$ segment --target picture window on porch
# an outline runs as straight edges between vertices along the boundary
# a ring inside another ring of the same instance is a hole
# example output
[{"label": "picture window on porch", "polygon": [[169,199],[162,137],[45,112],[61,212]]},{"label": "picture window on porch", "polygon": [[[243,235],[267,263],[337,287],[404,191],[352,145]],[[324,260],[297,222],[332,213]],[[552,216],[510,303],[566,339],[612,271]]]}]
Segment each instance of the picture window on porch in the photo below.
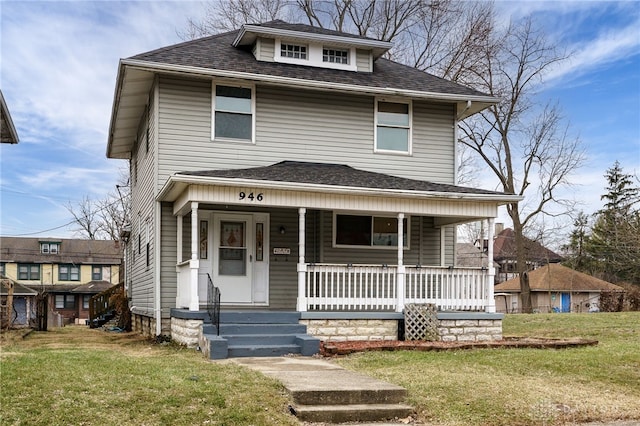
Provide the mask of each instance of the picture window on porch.
[{"label": "picture window on porch", "polygon": [[[398,222],[397,218],[393,217],[369,216],[357,215],[335,214],[334,220],[335,236],[334,242],[336,247],[364,247],[387,248],[397,248],[398,242]],[[406,217],[403,221],[403,246],[409,248],[408,234],[409,222]]]},{"label": "picture window on porch", "polygon": [[253,141],[254,113],[254,91],[252,87],[236,87],[220,85],[214,85],[214,96],[213,139],[228,139],[246,141]]},{"label": "picture window on porch", "polygon": [[411,154],[411,104],[407,102],[402,103],[396,102],[389,102],[378,100],[376,103],[376,134],[375,151],[381,151]]}]

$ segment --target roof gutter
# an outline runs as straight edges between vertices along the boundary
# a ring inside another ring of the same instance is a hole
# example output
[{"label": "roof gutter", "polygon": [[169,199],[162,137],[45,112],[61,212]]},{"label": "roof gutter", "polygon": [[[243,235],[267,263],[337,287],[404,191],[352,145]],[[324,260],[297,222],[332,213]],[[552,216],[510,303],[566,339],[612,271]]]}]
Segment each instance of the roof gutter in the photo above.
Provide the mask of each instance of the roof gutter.
[{"label": "roof gutter", "polygon": [[423,198],[452,199],[459,199],[478,201],[492,201],[504,204],[521,201],[525,197],[509,194],[476,194],[435,191],[421,191],[394,189],[385,189],[354,187],[349,186],[316,184],[249,179],[196,176],[190,176],[175,174],[170,176],[156,198],[157,201],[162,201],[169,195],[175,184],[196,185],[211,185],[235,187],[241,187],[249,185],[260,188],[280,190],[292,190],[314,192],[327,192],[339,194],[359,195],[366,196],[404,197],[409,196]]},{"label": "roof gutter", "polygon": [[338,91],[347,91],[355,93],[394,96],[403,96],[423,99],[453,102],[467,102],[470,108],[469,102],[477,102],[493,104],[499,103],[500,99],[490,96],[468,95],[418,91],[384,87],[375,87],[350,84],[305,80],[294,78],[225,70],[207,69],[198,67],[151,62],[132,59],[121,60],[121,67],[127,66],[150,72],[161,72],[180,74],[188,74],[206,77],[216,77],[246,79],[264,82],[281,86]]}]

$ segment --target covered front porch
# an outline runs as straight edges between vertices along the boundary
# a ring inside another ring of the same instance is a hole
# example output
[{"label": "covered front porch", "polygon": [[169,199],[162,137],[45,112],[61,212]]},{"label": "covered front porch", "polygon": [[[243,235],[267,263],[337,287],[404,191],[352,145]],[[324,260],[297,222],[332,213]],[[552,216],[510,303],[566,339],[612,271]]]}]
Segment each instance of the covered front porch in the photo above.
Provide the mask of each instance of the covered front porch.
[{"label": "covered front porch", "polygon": [[[397,178],[336,165],[284,162],[270,166],[252,169],[195,172],[172,175],[160,194],[159,201],[170,202],[176,219],[177,275],[176,308],[192,311],[204,310],[207,305],[207,281],[212,275],[214,284],[224,284],[232,278],[216,274],[225,268],[222,259],[227,248],[244,263],[237,272],[253,277],[254,296],[247,302],[225,299],[223,287],[223,308],[243,308],[277,309],[277,298],[286,293],[294,300],[290,309],[301,313],[402,312],[406,304],[435,304],[440,311],[495,312],[493,291],[494,273],[492,248],[489,244],[488,268],[457,268],[451,253],[456,238],[452,228],[456,223],[486,221],[489,241],[493,238],[494,220],[499,205],[519,199],[513,195]],[[340,235],[345,225],[340,223],[343,216],[349,218],[371,217],[370,245]],[[225,247],[223,223],[217,216],[245,221],[242,244]],[[272,220],[273,211],[288,211],[288,220],[281,225]],[[202,216],[210,219],[207,236],[203,239]],[[203,241],[210,242],[206,261],[202,256]],[[292,244],[275,243],[286,232]],[[383,229],[376,229],[378,218],[384,218]],[[376,244],[383,238],[389,242],[383,247]],[[267,274],[257,277],[256,267]],[[274,285],[285,290],[273,291]],[[336,174],[343,179],[335,183]]]}]

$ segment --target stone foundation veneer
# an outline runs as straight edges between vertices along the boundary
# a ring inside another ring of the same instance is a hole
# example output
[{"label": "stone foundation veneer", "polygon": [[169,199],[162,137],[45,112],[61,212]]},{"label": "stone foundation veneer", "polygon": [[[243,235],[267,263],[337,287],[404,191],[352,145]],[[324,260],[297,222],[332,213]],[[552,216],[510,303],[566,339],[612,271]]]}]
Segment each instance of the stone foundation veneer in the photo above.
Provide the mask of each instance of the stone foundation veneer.
[{"label": "stone foundation veneer", "polygon": [[200,339],[202,332],[203,319],[185,319],[173,317],[171,319],[171,337],[172,341],[186,346],[190,348],[195,348],[200,345]]},{"label": "stone foundation veneer", "polygon": [[[306,325],[308,333],[324,341],[345,341],[398,340],[398,321],[403,320],[404,316],[400,313],[344,313],[322,312],[303,312],[301,323]],[[441,341],[450,341],[469,342],[502,340],[502,324],[503,314],[476,312],[438,312],[439,325],[438,330]]]}]

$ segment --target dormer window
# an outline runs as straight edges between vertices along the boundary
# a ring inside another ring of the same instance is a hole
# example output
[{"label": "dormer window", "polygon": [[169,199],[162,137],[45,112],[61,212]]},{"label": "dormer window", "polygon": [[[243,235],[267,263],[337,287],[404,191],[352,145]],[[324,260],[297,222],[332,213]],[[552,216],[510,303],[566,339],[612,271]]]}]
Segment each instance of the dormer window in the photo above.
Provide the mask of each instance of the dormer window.
[{"label": "dormer window", "polygon": [[307,45],[288,44],[282,43],[280,51],[281,57],[288,58],[307,60],[308,59],[307,52]]},{"label": "dormer window", "polygon": [[286,40],[276,39],[273,57],[275,62],[334,69],[353,71],[357,71],[356,60],[356,49],[352,47],[331,45],[326,45],[322,43],[309,42],[308,44],[302,44]]},{"label": "dormer window", "polygon": [[323,62],[327,63],[348,64],[349,62],[349,50],[344,49],[323,48]]},{"label": "dormer window", "polygon": [[60,250],[60,243],[58,242],[42,242],[40,243],[41,249],[41,253],[44,254],[58,254]]}]

